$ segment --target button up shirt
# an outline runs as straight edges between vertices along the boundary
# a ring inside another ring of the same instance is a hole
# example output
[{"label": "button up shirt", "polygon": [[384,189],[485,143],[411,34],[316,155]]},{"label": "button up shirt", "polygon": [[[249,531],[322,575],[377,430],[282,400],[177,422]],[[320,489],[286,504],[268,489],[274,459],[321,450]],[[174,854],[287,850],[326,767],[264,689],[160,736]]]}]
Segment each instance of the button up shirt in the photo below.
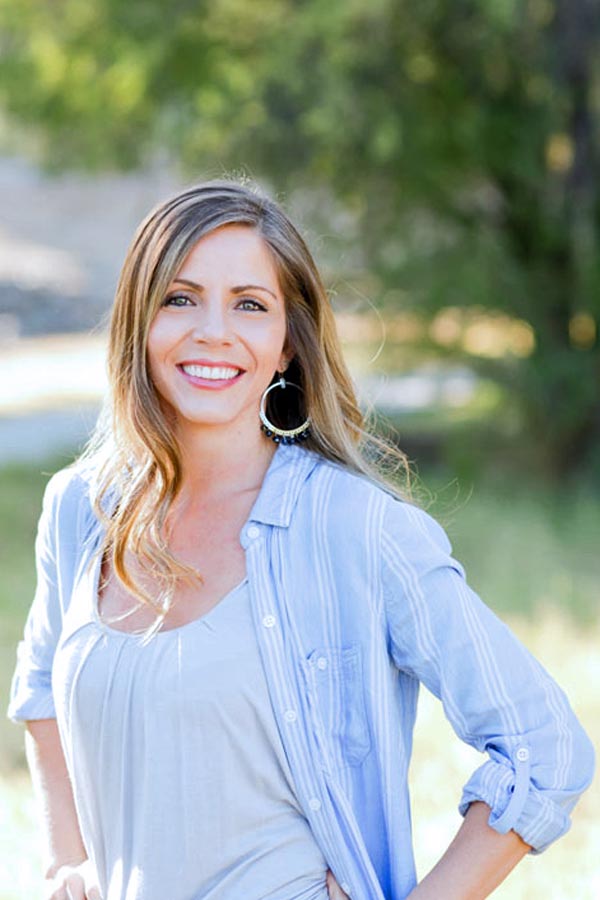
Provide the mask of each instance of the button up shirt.
[{"label": "button up shirt", "polygon": [[[458,737],[488,756],[465,785],[459,806],[463,815],[472,801],[483,800],[491,809],[489,824],[500,833],[513,829],[538,852],[568,830],[570,811],[592,776],[593,750],[559,686],[467,585],[462,565],[453,558],[446,533],[430,515],[369,481],[298,446],[279,446],[240,539],[245,551],[254,622],[271,701],[300,804],[326,859],[342,889],[354,900],[403,900],[415,885],[407,778],[420,682],[439,697]],[[56,474],[47,487],[37,541],[38,586],[20,648],[9,713],[15,720],[53,717],[52,658],[77,584],[102,536],[90,502],[90,475],[75,468]]]}]

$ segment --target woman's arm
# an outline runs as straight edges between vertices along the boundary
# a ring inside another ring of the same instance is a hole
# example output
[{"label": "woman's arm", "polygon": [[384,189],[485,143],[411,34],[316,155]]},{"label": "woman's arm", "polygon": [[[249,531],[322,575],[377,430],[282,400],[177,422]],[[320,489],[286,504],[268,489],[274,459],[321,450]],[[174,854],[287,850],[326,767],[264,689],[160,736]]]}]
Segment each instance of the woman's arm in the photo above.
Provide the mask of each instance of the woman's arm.
[{"label": "woman's arm", "polygon": [[[484,900],[508,875],[517,864],[532,848],[513,831],[501,835],[487,824],[491,809],[482,802],[476,801],[470,805],[459,831],[442,857],[430,872],[408,896],[408,900]],[[332,873],[328,869],[327,880],[329,900],[350,900],[337,883]]]},{"label": "woman's arm", "polygon": [[503,881],[517,864],[532,849],[513,830],[501,835],[487,824],[491,809],[482,802],[473,802],[469,807],[459,831],[442,857],[431,871],[409,895],[407,900],[438,900],[442,897],[446,900],[483,900]]},{"label": "woman's arm", "polygon": [[46,843],[46,878],[53,878],[63,865],[76,865],[85,860],[87,855],[81,837],[71,785],[60,740],[56,719],[44,719],[27,722],[26,743],[26,753],[35,793],[41,812]]},{"label": "woman's arm", "polygon": [[468,586],[462,566],[451,555],[451,546],[442,528],[427,514],[409,505],[390,502],[382,540],[382,579],[391,657],[399,669],[421,681],[443,704],[446,716],[461,739],[489,757],[473,774],[465,786],[458,809],[464,814],[476,800],[490,807],[488,826],[502,836],[514,832],[537,853],[542,851],[569,829],[571,808],[591,781],[594,765],[594,749],[560,688],[520,642]]},{"label": "woman's arm", "polygon": [[70,781],[55,718],[26,721],[26,752],[34,789],[42,815],[46,844],[45,900],[101,900],[96,873],[92,864],[88,859],[81,835]]}]

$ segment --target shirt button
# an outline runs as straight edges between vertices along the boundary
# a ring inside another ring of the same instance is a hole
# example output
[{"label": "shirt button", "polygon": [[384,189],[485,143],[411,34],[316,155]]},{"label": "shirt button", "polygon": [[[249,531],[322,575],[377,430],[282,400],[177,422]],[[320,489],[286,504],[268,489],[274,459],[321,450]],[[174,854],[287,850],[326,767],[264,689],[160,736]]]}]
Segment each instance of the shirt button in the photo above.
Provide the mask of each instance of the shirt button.
[{"label": "shirt button", "polygon": [[275,626],[276,620],[273,615],[265,615],[262,620],[263,626],[267,628],[271,628]]},{"label": "shirt button", "polygon": [[295,722],[297,718],[297,714],[295,710],[291,709],[287,709],[284,714],[284,717],[287,722]]},{"label": "shirt button", "polygon": [[517,750],[516,756],[519,761],[524,762],[528,760],[530,755],[528,749],[522,747]]},{"label": "shirt button", "polygon": [[321,806],[321,802],[316,798],[311,798],[309,801],[309,806],[311,810],[316,811],[320,810]]},{"label": "shirt button", "polygon": [[317,666],[320,670],[324,670],[327,668],[328,662],[326,658],[322,656],[318,658],[317,662]]},{"label": "shirt button", "polygon": [[247,530],[247,536],[251,539],[257,538],[260,534],[260,528],[255,525],[250,525]]}]

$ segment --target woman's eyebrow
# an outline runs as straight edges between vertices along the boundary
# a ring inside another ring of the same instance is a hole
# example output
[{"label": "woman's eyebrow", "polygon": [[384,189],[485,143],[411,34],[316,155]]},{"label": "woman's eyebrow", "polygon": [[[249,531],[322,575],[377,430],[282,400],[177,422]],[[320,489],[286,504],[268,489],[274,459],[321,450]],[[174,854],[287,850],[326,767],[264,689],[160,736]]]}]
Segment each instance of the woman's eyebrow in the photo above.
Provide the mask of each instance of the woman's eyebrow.
[{"label": "woman's eyebrow", "polygon": [[260,285],[250,284],[244,284],[246,285],[236,286],[230,289],[234,293],[239,293],[248,290],[258,290],[263,291],[271,295],[275,299],[277,299],[277,295],[272,291],[268,288]]},{"label": "woman's eyebrow", "polygon": [[[267,287],[253,284],[245,284],[232,287],[231,292],[236,294],[248,290],[259,290],[270,294],[275,299],[277,299],[277,295]],[[185,278],[178,277],[173,280],[177,283],[186,284],[200,291],[204,291],[204,286],[201,284]]]}]

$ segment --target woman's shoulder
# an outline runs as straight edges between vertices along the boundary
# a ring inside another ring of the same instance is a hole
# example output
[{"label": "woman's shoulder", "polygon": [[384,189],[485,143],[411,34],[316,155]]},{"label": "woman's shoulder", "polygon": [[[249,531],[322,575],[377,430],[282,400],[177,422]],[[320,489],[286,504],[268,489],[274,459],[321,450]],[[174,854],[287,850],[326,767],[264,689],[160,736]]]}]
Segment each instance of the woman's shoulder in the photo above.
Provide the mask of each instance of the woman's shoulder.
[{"label": "woman's shoulder", "polygon": [[366,475],[322,458],[314,473],[313,489],[329,501],[327,505],[333,517],[347,528],[376,529],[390,543],[401,544],[412,547],[412,553],[418,545],[423,550],[440,550],[446,553],[451,552],[451,544],[443,526],[436,518],[413,499],[402,495],[400,490],[393,485],[376,481]]},{"label": "woman's shoulder", "polygon": [[89,497],[91,478],[89,471],[83,466],[76,462],[57,471],[49,478],[44,493],[44,503],[53,506],[63,506],[64,504],[79,503],[83,497]]},{"label": "woman's shoulder", "polygon": [[95,521],[92,498],[93,484],[93,476],[89,468],[78,462],[76,462],[55,472],[48,481],[44,492],[43,503],[43,515],[49,520],[54,522],[60,529],[76,527],[78,533],[89,531],[91,526]]},{"label": "woman's shoulder", "polygon": [[368,510],[376,511],[383,523],[398,528],[415,528],[419,522],[436,521],[411,498],[403,495],[399,486],[394,485],[392,481],[376,480],[367,474],[353,470],[346,466],[320,457],[311,480],[313,491],[331,498],[331,508],[353,520],[358,517],[363,519]]}]

